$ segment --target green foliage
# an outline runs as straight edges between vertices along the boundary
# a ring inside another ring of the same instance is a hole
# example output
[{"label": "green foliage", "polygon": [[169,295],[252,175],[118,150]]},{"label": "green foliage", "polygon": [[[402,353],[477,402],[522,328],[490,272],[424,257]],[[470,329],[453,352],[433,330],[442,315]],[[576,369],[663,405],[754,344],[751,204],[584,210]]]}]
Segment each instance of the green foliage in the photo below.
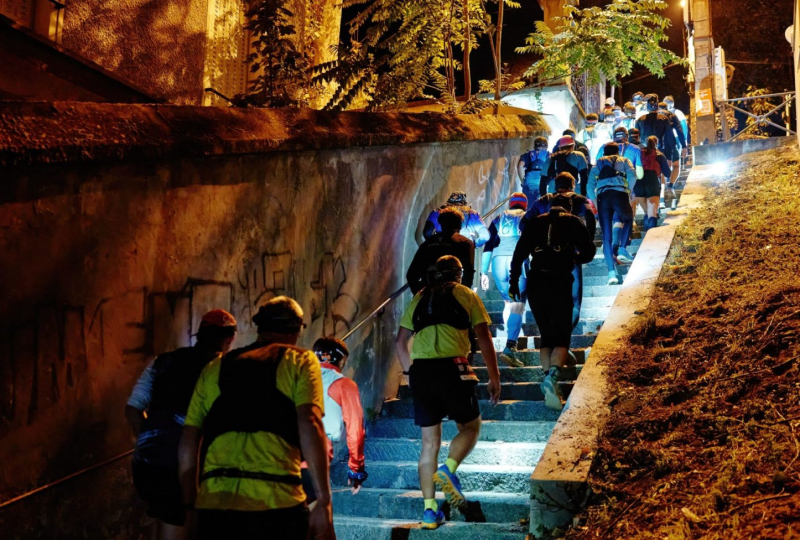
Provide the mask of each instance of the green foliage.
[{"label": "green foliage", "polygon": [[555,31],[539,20],[536,24],[536,32],[526,37],[526,46],[516,48],[518,53],[536,53],[543,57],[524,72],[524,77],[538,77],[542,79],[558,79],[568,75],[587,72],[589,84],[596,84],[604,77],[615,83],[632,72],[635,63],[643,66],[658,77],[663,77],[665,67],[671,63],[686,63],[673,53],[661,47],[660,43],[668,39],[665,31],[671,22],[657,12],[666,8],[667,2],[660,0],[615,0],[605,8],[593,7],[582,9],[570,6],[564,7],[565,15],[557,18]]},{"label": "green foliage", "polygon": [[295,16],[293,12],[286,8],[284,0],[259,0],[248,9],[246,29],[251,32],[253,51],[248,58],[252,72],[257,74],[247,94],[236,98],[235,103],[241,105],[251,105],[265,107],[304,107],[309,105],[310,101],[319,94],[320,88],[313,82],[311,72],[312,61],[311,54],[311,42],[319,33],[319,21],[315,19],[316,12],[312,9],[304,22],[306,26],[305,41],[301,42],[294,24]]},{"label": "green foliage", "polygon": [[[520,90],[526,86],[526,82],[520,78],[508,73],[508,64],[504,64],[501,73],[501,92]],[[494,92],[496,81],[494,80],[479,80],[479,90],[483,93],[489,93]]]},{"label": "green foliage", "polygon": [[[777,106],[780,102],[782,98],[761,98],[737,103],[738,106],[745,109],[758,116],[765,115]],[[769,125],[765,122],[757,122],[755,118],[748,116],[746,119],[746,127],[756,125],[747,131],[752,134],[761,136],[769,134],[763,130]],[[769,88],[756,88],[748,85],[744,97],[755,97],[767,95],[773,93]]]},{"label": "green foliage", "polygon": [[[479,38],[486,33],[486,19],[481,0],[344,0],[343,8],[359,5],[366,6],[349,24],[350,42],[339,47],[337,61],[314,68],[314,82],[336,83],[337,87],[326,106],[327,109],[343,110],[362,100],[370,110],[384,110],[399,107],[414,99],[441,99],[451,112],[460,108],[455,98],[455,73],[463,68],[462,63],[455,58],[453,47],[464,48],[468,34],[471,49],[478,48]],[[467,1],[469,10],[469,26],[464,20],[462,7]]]}]

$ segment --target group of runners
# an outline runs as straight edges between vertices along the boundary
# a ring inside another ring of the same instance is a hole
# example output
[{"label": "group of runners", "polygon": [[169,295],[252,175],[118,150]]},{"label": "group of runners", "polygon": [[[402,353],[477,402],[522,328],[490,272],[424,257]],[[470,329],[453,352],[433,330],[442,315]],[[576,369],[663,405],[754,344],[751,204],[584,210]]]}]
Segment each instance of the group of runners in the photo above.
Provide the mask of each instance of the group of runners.
[{"label": "group of runners", "polygon": [[[541,337],[542,390],[547,407],[560,410],[565,402],[558,384],[575,360],[569,349],[572,332],[581,317],[582,265],[595,258],[595,224],[600,223],[610,285],[620,281],[616,265],[633,259],[627,252],[635,205],[646,211],[645,230],[656,225],[662,183],[670,193],[685,149],[684,127],[671,99],[637,95],[622,110],[611,101],[601,115],[587,115],[587,127],[578,133],[566,130],[551,154],[546,138],[536,138],[533,149],[521,156],[518,167],[522,190],[511,195],[508,208],[487,226],[462,192],[456,192],[424,222],[424,240],[407,271],[407,279],[414,296],[402,317],[394,345],[412,394],[415,424],[421,427],[422,441],[418,472],[424,501],[422,527],[436,529],[446,519],[434,496],[438,488],[454,508],[466,503],[456,471],[477,443],[482,424],[473,359],[479,349],[487,373],[489,403],[500,400],[500,375],[487,310],[472,286],[475,276],[475,248],[483,246],[478,287],[489,290],[491,273],[505,304],[503,316],[508,339],[500,357],[510,367],[520,367],[517,346],[528,301]],[[347,480],[356,495],[365,479],[363,410],[356,384],[341,374],[350,353],[344,341],[331,336],[319,337],[311,351],[296,347],[304,327],[303,311],[295,300],[281,295],[264,302],[252,318],[258,337],[248,345],[231,351],[239,324],[231,313],[217,308],[202,316],[194,345],[160,355],[145,368],[127,403],[126,416],[138,440],[133,459],[133,483],[156,521],[156,539],[256,538],[269,532],[278,539],[334,539],[329,465],[334,456],[334,444],[345,436],[349,454]],[[444,464],[438,463],[444,419],[455,420],[458,430]]]}]

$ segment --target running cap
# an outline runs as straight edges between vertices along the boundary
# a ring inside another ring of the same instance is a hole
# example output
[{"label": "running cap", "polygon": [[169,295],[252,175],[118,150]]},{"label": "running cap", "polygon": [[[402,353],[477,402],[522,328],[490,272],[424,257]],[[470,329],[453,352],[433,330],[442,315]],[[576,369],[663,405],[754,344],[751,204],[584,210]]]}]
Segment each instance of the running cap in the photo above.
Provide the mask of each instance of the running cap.
[{"label": "running cap", "polygon": [[334,365],[338,365],[340,361],[349,356],[349,350],[344,341],[333,336],[326,336],[318,339],[313,345],[312,350],[317,356],[320,362],[325,362]]},{"label": "running cap", "polygon": [[462,191],[456,191],[452,192],[447,201],[447,204],[451,205],[460,206],[464,206],[468,205],[466,193]]},{"label": "running cap", "polygon": [[561,148],[569,146],[574,146],[575,142],[572,136],[565,136],[561,138],[560,138],[557,144],[558,147]]},{"label": "running cap", "polygon": [[518,192],[514,192],[511,196],[509,203],[509,208],[513,208],[516,206],[522,206],[523,209],[527,209],[528,201],[527,197],[524,193]]},{"label": "running cap", "polygon": [[632,100],[635,104],[637,102],[644,101],[645,97],[643,93],[641,92],[637,92],[632,95]]},{"label": "running cap", "polygon": [[548,141],[545,137],[539,136],[541,137],[537,137],[534,141],[534,148],[537,149],[546,149],[548,146]]},{"label": "running cap", "polygon": [[674,100],[673,96],[669,95],[668,95],[664,97],[663,101],[668,105],[670,105],[674,106]]},{"label": "running cap", "polygon": [[567,172],[560,172],[555,178],[555,190],[564,189],[569,191],[573,191],[575,186],[575,178],[571,173]]},{"label": "running cap", "polygon": [[609,106],[612,106],[612,108],[615,104],[616,103],[614,98],[610,97],[607,97],[604,103]]},{"label": "running cap", "polygon": [[614,134],[614,141],[619,143],[624,141],[628,136],[628,130],[624,126],[620,126],[615,129]]},{"label": "running cap", "polygon": [[659,99],[657,94],[648,94],[646,97],[648,111],[654,111],[658,110]]},{"label": "running cap", "polygon": [[237,327],[237,323],[232,314],[222,309],[214,309],[204,314],[200,323],[200,328],[214,326],[224,328]]},{"label": "running cap", "polygon": [[301,330],[307,326],[303,321],[303,310],[295,300],[285,296],[278,296],[269,300],[262,305],[252,319],[253,323],[257,326],[259,332],[271,332],[283,334],[299,334]]}]

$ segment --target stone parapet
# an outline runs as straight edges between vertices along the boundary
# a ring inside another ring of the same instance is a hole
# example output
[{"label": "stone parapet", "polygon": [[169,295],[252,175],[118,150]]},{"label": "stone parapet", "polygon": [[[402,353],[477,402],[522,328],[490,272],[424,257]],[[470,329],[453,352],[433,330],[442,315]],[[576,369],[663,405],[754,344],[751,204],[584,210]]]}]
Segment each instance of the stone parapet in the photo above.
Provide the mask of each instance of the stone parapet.
[{"label": "stone parapet", "polygon": [[1,102],[0,107],[0,166],[161,159],[166,158],[328,150],[350,148],[533,137],[549,130],[539,115],[448,115],[436,113],[397,113],[329,112],[306,109],[265,109],[57,102]]}]

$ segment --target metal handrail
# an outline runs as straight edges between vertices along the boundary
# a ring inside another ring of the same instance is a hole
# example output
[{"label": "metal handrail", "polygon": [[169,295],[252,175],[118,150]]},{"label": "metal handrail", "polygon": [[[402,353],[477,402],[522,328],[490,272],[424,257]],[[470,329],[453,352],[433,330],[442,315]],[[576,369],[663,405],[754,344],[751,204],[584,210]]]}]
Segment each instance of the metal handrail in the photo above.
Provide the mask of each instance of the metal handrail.
[{"label": "metal handrail", "polygon": [[[374,310],[343,336],[342,339],[345,340],[356,332],[363,325],[374,317],[382,314],[387,306],[403,294],[409,287],[408,282],[385,300]],[[510,200],[511,195],[509,195],[489,211],[481,217],[483,221],[492,215],[506,203]]]},{"label": "metal handrail", "polygon": [[[720,116],[723,139],[723,142],[731,142],[755,126],[764,123],[782,130],[788,135],[796,135],[796,132],[787,127],[776,124],[767,118],[773,114],[788,106],[797,97],[794,91],[778,93],[730,99],[726,100],[719,100],[720,106]],[[785,96],[790,96],[784,99],[782,103],[776,106],[768,112],[763,115],[757,115],[733,105],[734,102],[746,101],[776,97],[782,97]],[[733,109],[756,119],[756,121],[730,137],[727,122],[727,106]]]}]

